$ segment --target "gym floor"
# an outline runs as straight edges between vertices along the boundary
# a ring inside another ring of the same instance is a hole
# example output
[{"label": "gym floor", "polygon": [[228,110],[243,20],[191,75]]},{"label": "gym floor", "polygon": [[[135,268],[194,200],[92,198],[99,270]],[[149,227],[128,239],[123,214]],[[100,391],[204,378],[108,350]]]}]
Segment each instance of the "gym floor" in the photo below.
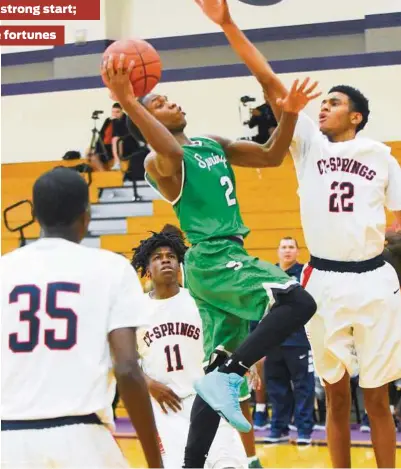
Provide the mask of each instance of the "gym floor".
[{"label": "gym floor", "polygon": [[[288,444],[273,445],[257,444],[257,453],[264,467],[275,468],[318,468],[331,467],[327,446],[314,445],[305,447],[297,447],[296,445]],[[117,439],[118,443],[131,464],[134,468],[146,467],[146,463],[139,442],[135,437]],[[373,450],[371,447],[357,446],[352,447],[352,466],[356,468],[369,468],[376,467]],[[397,451],[397,468],[401,468],[401,447]]]}]

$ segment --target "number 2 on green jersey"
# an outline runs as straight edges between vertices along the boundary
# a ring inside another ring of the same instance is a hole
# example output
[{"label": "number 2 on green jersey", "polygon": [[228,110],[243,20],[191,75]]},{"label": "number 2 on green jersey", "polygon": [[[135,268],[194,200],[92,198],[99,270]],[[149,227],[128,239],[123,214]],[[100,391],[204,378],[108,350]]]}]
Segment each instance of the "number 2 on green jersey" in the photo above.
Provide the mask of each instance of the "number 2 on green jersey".
[{"label": "number 2 on green jersey", "polygon": [[223,187],[227,186],[227,191],[226,189],[225,195],[227,202],[228,206],[236,205],[237,201],[236,201],[235,197],[231,197],[232,192],[233,194],[234,189],[233,184],[231,180],[228,176],[224,176],[220,178],[220,183]]}]

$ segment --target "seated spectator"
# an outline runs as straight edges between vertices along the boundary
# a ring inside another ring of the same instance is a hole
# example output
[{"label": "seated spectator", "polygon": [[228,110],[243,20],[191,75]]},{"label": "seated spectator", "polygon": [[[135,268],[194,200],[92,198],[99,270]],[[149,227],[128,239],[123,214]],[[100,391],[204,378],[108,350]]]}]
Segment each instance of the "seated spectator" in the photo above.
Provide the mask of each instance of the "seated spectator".
[{"label": "seated spectator", "polygon": [[112,162],[111,167],[112,170],[120,169],[120,161],[118,147],[118,143],[121,137],[124,137],[127,133],[126,116],[123,111],[121,105],[118,103],[114,103],[112,107],[111,116],[105,120],[100,131],[100,135],[98,141],[96,142],[95,153],[98,154],[103,164],[108,166],[110,162]]},{"label": "seated spectator", "polygon": [[125,176],[125,180],[132,180],[134,193],[133,200],[142,200],[137,191],[137,181],[144,181],[144,162],[147,155],[150,151],[148,147],[145,139],[136,125],[127,116],[127,121],[126,121],[128,133],[122,140],[124,148],[125,159],[129,160],[128,169]]}]

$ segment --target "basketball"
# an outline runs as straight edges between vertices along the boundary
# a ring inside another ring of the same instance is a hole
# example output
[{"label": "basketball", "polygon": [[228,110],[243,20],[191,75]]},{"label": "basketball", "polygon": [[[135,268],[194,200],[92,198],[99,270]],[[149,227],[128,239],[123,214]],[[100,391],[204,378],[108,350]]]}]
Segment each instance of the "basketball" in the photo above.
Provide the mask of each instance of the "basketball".
[{"label": "basketball", "polygon": [[127,40],[120,40],[113,43],[105,50],[103,57],[105,59],[112,54],[116,65],[122,53],[126,55],[126,67],[132,59],[136,63],[131,74],[130,80],[133,86],[134,92],[137,97],[145,96],[148,93],[157,85],[161,77],[162,67],[160,57],[152,45],[145,41],[140,39],[131,39]]}]

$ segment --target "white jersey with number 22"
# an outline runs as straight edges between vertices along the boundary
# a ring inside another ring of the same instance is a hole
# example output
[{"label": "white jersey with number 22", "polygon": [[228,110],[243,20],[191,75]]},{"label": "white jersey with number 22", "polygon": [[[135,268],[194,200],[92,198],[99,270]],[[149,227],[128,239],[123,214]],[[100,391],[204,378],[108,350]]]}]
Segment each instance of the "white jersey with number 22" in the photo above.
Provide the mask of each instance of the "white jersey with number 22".
[{"label": "white jersey with number 22", "polygon": [[298,194],[300,198],[301,218],[307,247],[313,256],[330,260],[345,261],[363,261],[379,255],[383,252],[386,221],[385,206],[390,210],[395,211],[401,210],[401,167],[392,155],[388,146],[367,138],[359,137],[349,141],[334,143],[329,141],[320,131],[317,126],[305,113],[300,113],[291,149],[299,184]]}]

